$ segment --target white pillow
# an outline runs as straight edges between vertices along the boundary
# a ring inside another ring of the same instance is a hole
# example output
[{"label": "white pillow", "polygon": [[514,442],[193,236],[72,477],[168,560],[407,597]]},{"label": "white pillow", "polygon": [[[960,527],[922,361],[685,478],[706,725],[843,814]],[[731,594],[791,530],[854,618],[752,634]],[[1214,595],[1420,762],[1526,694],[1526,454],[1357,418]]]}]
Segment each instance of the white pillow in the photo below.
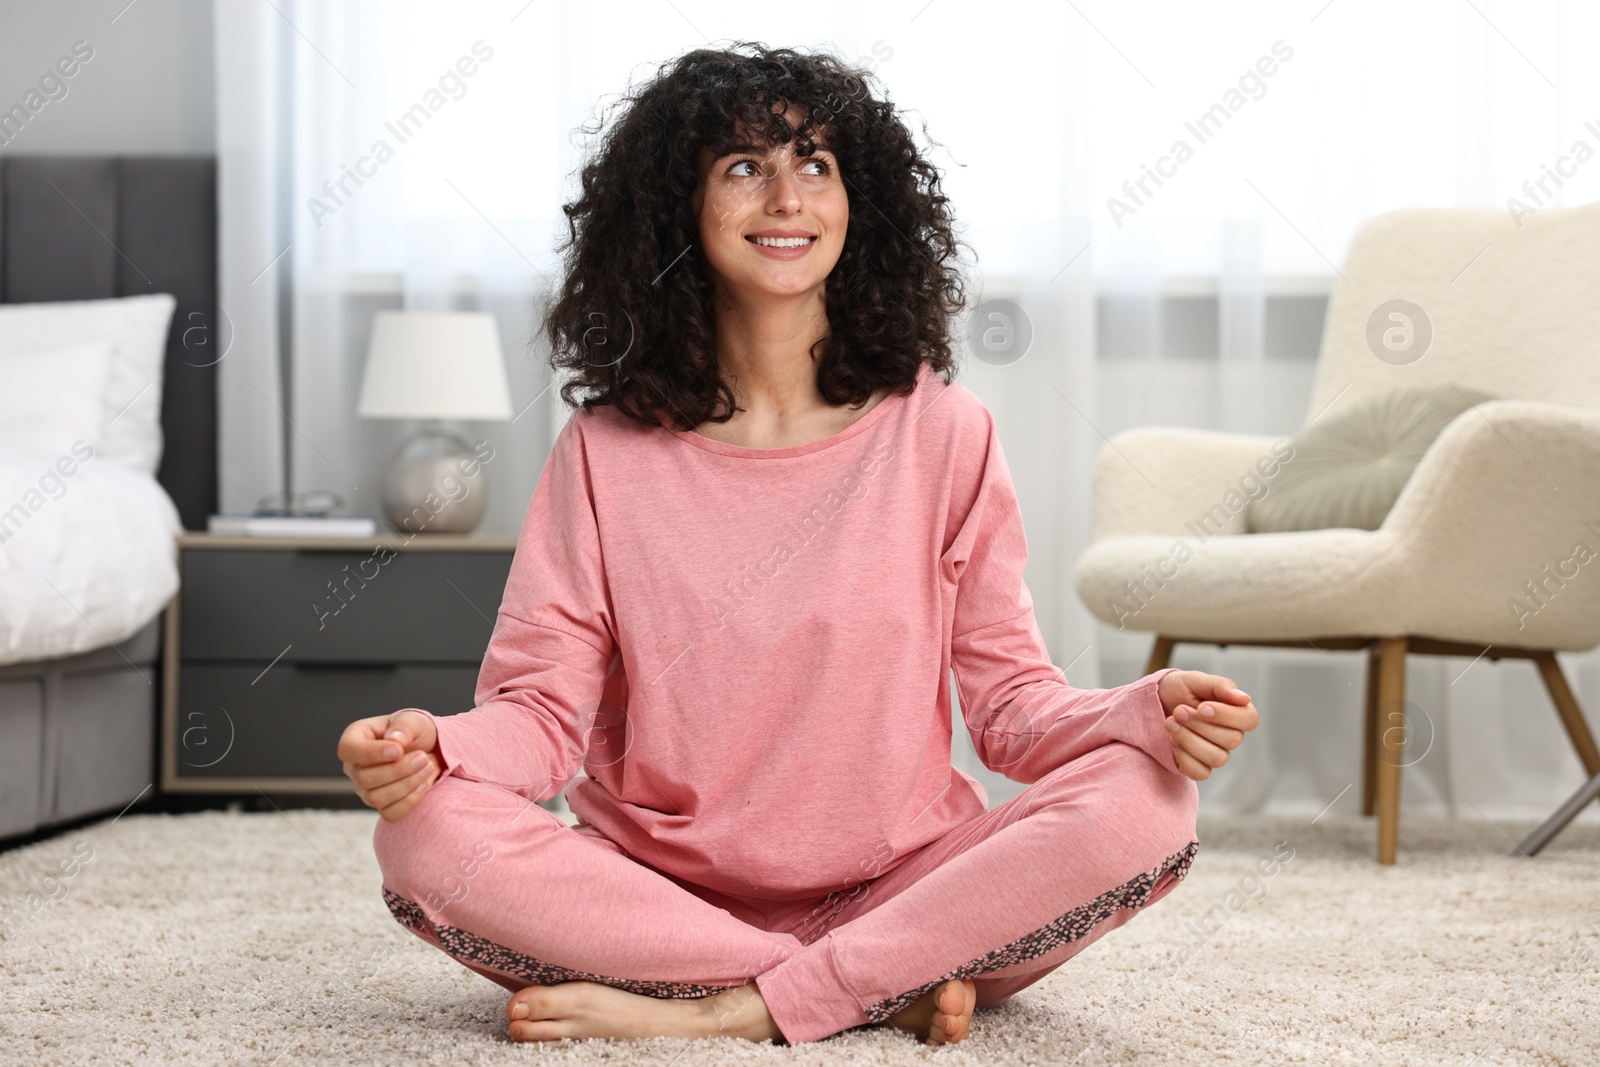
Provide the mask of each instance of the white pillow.
[{"label": "white pillow", "polygon": [[159,464],[162,446],[160,415],[166,340],[176,301],[171,294],[154,294],[109,299],[0,305],[0,356],[95,342],[109,342],[114,346],[103,399],[103,424],[96,458],[153,476]]},{"label": "white pillow", "polygon": [[79,441],[98,453],[103,443],[103,429],[108,416],[103,407],[114,344],[106,341],[21,352],[0,351],[0,454],[42,453],[50,460],[70,453]]}]

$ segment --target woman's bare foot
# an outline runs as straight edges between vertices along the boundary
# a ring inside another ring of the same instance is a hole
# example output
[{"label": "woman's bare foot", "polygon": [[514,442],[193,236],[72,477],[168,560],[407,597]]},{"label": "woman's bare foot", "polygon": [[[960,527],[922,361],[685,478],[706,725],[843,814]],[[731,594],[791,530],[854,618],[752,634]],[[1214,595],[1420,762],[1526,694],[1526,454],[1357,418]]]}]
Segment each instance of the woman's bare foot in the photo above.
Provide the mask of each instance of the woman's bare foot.
[{"label": "woman's bare foot", "polygon": [[769,1039],[782,1042],[782,1036],[754,984],[731,988],[712,996],[695,999],[673,999],[649,997],[599,983],[578,981],[540,986],[530,986],[512,995],[507,1005],[508,1031],[513,1040],[538,1041],[593,1037],[637,1038],[659,1036],[694,1038],[705,1036],[736,1036],[758,1041]]},{"label": "woman's bare foot", "polygon": [[886,1024],[910,1033],[931,1046],[959,1042],[968,1036],[976,999],[976,988],[972,980],[951,978],[886,1020]]}]

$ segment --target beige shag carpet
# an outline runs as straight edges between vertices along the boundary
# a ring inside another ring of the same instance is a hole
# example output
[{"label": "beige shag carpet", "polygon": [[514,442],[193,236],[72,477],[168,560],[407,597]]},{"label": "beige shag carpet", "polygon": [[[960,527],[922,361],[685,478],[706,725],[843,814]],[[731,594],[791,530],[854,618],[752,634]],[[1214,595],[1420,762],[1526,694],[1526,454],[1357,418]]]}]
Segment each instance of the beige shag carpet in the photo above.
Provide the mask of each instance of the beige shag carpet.
[{"label": "beige shag carpet", "polygon": [[[1356,819],[1207,819],[1192,874],[1172,895],[1005,1004],[977,1015],[968,1041],[934,1050],[890,1029],[864,1028],[801,1047],[757,1045],[731,1038],[519,1045],[504,1037],[504,991],[404,932],[385,911],[370,845],[371,813],[302,810],[263,814],[130,815],[0,855],[1,1060],[8,1064],[194,1063],[241,1064],[879,1064],[1591,1064],[1600,1062],[1600,825],[1577,823],[1532,861],[1506,855],[1530,825],[1405,821],[1399,865],[1376,866],[1372,823]],[[1293,853],[1264,878],[1258,863]]]}]

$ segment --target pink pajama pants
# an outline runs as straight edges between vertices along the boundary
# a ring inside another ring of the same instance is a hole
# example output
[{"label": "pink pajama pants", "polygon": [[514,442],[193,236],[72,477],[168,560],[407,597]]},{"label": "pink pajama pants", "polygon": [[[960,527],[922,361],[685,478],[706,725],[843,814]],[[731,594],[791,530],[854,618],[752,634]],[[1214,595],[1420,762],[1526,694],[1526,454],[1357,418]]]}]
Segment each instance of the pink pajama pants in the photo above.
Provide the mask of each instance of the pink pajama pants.
[{"label": "pink pajama pants", "polygon": [[569,825],[510,789],[447,776],[402,821],[378,823],[374,838],[387,903],[398,922],[468,967],[512,990],[584,979],[655,997],[694,998],[753,981],[788,1043],[815,1041],[852,1027],[880,1023],[950,977],[974,980],[979,1008],[991,1006],[1039,979],[1176,887],[1196,853],[1196,786],[1131,745],[1114,741],[1064,765],[1029,786],[1021,795],[923,846],[874,880],[812,900],[774,901],[728,897],[637,861],[588,824]]}]

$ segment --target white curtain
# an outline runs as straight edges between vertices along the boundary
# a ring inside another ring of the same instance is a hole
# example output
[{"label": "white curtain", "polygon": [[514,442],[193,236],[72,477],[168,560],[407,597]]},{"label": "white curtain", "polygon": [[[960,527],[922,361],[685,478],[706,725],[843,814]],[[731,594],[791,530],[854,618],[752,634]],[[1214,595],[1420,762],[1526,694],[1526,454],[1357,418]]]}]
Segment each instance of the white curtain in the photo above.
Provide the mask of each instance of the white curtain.
[{"label": "white curtain", "polygon": [[248,513],[263,496],[283,488],[284,403],[280,375],[283,262],[286,191],[277,171],[282,157],[279,140],[286,100],[277,91],[279,50],[270,46],[281,29],[271,8],[263,4],[217,4],[214,21],[217,96],[219,320],[222,326],[221,354],[218,358],[220,485],[221,509],[226,513]]},{"label": "white curtain", "polygon": [[[1305,421],[1322,303],[1354,229],[1377,212],[1409,205],[1503,204],[1586,133],[1583,122],[1598,119],[1593,5],[1559,2],[1320,0],[1226,4],[913,0],[792,9],[714,0],[411,2],[252,0],[218,3],[219,92],[281,116],[277,181],[224,185],[224,233],[280,218],[285,322],[283,420],[226,436],[225,466],[243,470],[283,432],[293,489],[334,489],[359,513],[377,514],[377,475],[407,427],[355,418],[355,396],[373,310],[383,307],[491,309],[499,316],[518,420],[464,428],[495,445],[487,533],[514,534],[553,436],[565,418],[534,335],[584,144],[579,128],[672,55],[742,39],[831,50],[877,74],[941,168],[975,261],[976,295],[1020,307],[1020,318],[989,302],[978,321],[1031,334],[1026,354],[1012,362],[975,346],[960,379],[995,411],[1030,536],[1029,580],[1048,647],[1076,686],[1115,685],[1138,675],[1149,639],[1097,624],[1074,595],[1073,566],[1087,539],[1092,460],[1108,435],[1146,423],[1289,435]],[[1543,815],[1581,780],[1577,763],[1528,665],[1413,660],[1411,700],[1438,710],[1425,757],[1405,772],[1405,807],[1473,818]],[[1265,722],[1236,760],[1201,787],[1212,810],[1355,811],[1362,662],[1352,654],[1182,649],[1178,664],[1229,673],[1255,695]],[[1565,660],[1583,702],[1600,709],[1600,655]],[[959,727],[957,760],[1001,802],[1022,788],[981,770]],[[1600,191],[1600,160],[1546,202],[1583,203]],[[219,136],[225,173],[261,163],[226,127]],[[224,275],[253,276],[262,250],[224,245]],[[245,391],[267,385],[225,375],[226,411],[260,401]],[[395,125],[419,103],[429,116],[404,130]]]}]

